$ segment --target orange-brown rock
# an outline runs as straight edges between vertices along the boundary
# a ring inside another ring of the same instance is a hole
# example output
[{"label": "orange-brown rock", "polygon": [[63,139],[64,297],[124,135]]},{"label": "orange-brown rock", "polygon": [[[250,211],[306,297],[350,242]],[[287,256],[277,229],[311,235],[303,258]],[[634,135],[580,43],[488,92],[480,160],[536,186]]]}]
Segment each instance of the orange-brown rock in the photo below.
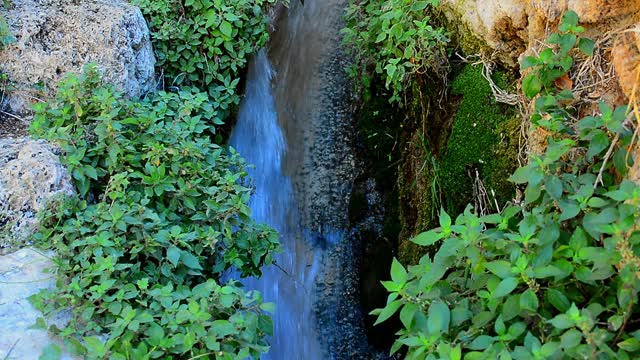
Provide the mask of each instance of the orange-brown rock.
[{"label": "orange-brown rock", "polygon": [[636,0],[568,0],[568,8],[574,10],[579,16],[582,23],[596,23],[605,21],[616,17],[625,16],[636,13],[640,11],[640,1]]},{"label": "orange-brown rock", "polygon": [[635,90],[637,96],[640,90],[640,72],[640,23],[636,28],[622,33],[617,37],[612,50],[612,61],[621,88],[625,95],[630,98]]}]

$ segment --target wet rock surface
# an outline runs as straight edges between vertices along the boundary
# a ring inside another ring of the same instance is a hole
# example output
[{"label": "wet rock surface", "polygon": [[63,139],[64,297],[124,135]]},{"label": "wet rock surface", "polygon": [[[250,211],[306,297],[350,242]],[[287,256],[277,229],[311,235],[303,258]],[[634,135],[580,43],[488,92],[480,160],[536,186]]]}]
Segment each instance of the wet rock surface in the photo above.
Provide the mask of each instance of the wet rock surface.
[{"label": "wet rock surface", "polygon": [[13,0],[8,9],[0,6],[0,11],[7,20],[16,41],[0,53],[0,70],[6,74],[14,89],[3,103],[15,114],[29,114],[29,105],[38,99],[50,96],[60,78],[68,72],[80,72],[83,66],[90,62],[96,62],[105,73],[105,80],[116,85],[119,89],[133,97],[142,95],[154,87],[154,71],[155,61],[148,28],[139,9],[121,0],[112,1],[34,0]]},{"label": "wet rock surface", "polygon": [[69,174],[60,162],[58,149],[42,140],[34,140],[27,137],[21,138],[0,138],[0,254],[7,250],[25,245],[32,232],[37,220],[37,214],[46,208],[48,202],[57,197],[74,193]]},{"label": "wet rock surface", "polygon": [[[42,289],[52,288],[55,284],[54,274],[49,271],[53,265],[49,254],[43,254],[33,249],[25,248],[11,254],[0,256],[0,358],[10,360],[25,360],[38,359],[45,349],[51,342],[45,330],[39,329],[30,329],[42,315],[30,304],[28,298]],[[51,321],[60,327],[68,320],[68,316],[63,315]],[[61,359],[71,359],[70,355],[64,354]]]}]

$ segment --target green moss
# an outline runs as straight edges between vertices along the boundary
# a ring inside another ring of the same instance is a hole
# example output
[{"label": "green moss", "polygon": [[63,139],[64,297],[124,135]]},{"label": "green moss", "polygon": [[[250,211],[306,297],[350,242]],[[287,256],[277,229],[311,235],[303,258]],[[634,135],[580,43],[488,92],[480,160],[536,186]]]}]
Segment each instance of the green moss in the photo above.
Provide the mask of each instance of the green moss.
[{"label": "green moss", "polygon": [[[517,161],[519,121],[514,108],[496,102],[487,81],[483,76],[481,66],[466,65],[452,83],[451,94],[462,98],[456,114],[442,163],[441,179],[448,211],[456,213],[464,209],[467,203],[472,202],[472,191],[473,185],[471,175],[477,170],[487,189],[494,190],[499,203],[503,203],[513,198],[514,186],[506,180],[516,167]],[[507,81],[505,74],[498,74],[494,80],[499,86],[504,87]]]}]

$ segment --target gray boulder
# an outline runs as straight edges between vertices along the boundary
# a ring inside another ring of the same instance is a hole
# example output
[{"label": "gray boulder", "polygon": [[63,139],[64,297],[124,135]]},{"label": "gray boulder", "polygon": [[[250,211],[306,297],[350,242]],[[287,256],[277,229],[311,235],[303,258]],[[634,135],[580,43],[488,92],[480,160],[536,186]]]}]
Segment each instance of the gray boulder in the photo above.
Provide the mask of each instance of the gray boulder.
[{"label": "gray boulder", "polygon": [[0,14],[6,18],[16,42],[0,52],[0,70],[6,73],[15,88],[5,100],[5,104],[14,114],[29,115],[29,104],[52,95],[57,83],[63,75],[69,72],[80,72],[85,63],[96,62],[105,73],[104,79],[132,97],[137,97],[153,89],[155,60],[148,27],[139,9],[123,1],[25,0],[13,0],[8,9],[0,7]]},{"label": "gray boulder", "polygon": [[6,138],[0,140],[0,253],[7,249],[14,249],[27,243],[37,220],[36,215],[45,208],[49,202],[59,196],[73,194],[74,190],[67,170],[60,162],[57,149],[43,140],[34,140],[24,137],[16,139]]}]

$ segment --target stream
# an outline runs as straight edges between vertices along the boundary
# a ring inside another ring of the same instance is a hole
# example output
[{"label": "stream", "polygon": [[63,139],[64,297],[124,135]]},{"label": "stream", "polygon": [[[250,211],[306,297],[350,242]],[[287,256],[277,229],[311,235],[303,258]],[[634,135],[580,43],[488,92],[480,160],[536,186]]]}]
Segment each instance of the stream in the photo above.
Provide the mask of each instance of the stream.
[{"label": "stream", "polygon": [[283,251],[275,256],[276,265],[265,267],[262,278],[242,279],[246,287],[262,292],[264,300],[275,303],[274,336],[270,338],[271,350],[261,358],[278,360],[299,359],[377,359],[367,342],[359,296],[359,269],[361,258],[361,238],[349,220],[349,203],[355,180],[362,168],[353,150],[353,115],[351,107],[350,86],[344,70],[348,63],[343,53],[340,30],[343,26],[342,14],[346,5],[346,0],[305,0],[304,5],[298,0],[292,0],[288,8],[280,7],[274,21],[274,29],[269,45],[255,56],[250,65],[244,96],[230,143],[254,167],[248,170],[256,190],[250,202],[254,220],[272,225],[279,232]]}]

